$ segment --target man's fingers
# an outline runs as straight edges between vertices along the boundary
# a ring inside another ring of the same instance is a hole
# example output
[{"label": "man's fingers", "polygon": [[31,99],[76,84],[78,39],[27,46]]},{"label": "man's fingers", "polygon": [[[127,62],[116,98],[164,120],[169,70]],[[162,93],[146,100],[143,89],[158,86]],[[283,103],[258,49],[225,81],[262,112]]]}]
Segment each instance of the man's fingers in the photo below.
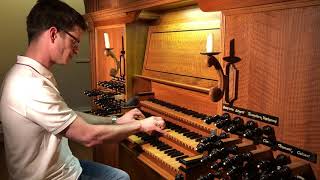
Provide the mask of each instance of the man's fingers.
[{"label": "man's fingers", "polygon": [[165,121],[160,117],[159,116],[156,120],[156,125],[162,129],[166,128],[165,127]]},{"label": "man's fingers", "polygon": [[167,132],[159,127],[156,127],[155,131],[160,132],[162,134],[166,134]]},{"label": "man's fingers", "polygon": [[139,114],[143,120],[144,119],[147,117],[143,116],[145,115],[141,113]]},{"label": "man's fingers", "polygon": [[133,118],[137,120],[145,119],[144,115],[142,114],[134,114]]},{"label": "man's fingers", "polygon": [[136,107],[134,110],[135,114],[139,114],[140,116],[144,117],[143,113],[138,109]]},{"label": "man's fingers", "polygon": [[162,117],[156,117],[155,115],[154,119],[155,117],[155,120],[159,121],[163,121]]},{"label": "man's fingers", "polygon": [[161,118],[154,117],[154,125],[161,128],[162,129],[165,127],[165,123],[163,119]]}]

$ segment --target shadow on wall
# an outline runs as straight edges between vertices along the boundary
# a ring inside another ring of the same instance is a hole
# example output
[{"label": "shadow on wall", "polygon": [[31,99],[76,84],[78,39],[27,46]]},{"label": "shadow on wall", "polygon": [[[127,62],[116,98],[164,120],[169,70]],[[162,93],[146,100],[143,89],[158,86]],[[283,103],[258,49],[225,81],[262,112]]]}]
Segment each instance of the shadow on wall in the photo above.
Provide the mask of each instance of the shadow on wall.
[{"label": "shadow on wall", "polygon": [[84,95],[84,91],[91,89],[91,81],[90,68],[90,64],[88,63],[89,59],[73,59],[68,65],[58,66],[53,67],[53,73],[57,82],[59,90],[62,96],[70,108],[80,111],[85,111],[90,110],[90,99],[88,96]]}]

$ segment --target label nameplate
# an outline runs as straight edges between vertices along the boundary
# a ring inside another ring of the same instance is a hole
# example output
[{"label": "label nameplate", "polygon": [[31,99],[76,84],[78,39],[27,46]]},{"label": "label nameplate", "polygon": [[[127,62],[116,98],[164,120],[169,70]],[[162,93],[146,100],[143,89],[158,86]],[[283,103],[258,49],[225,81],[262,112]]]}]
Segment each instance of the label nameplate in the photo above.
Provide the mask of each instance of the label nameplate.
[{"label": "label nameplate", "polygon": [[223,111],[225,111],[245,117],[256,120],[266,123],[278,126],[279,124],[279,118],[274,116],[262,113],[257,112],[242,108],[234,106],[231,106],[227,104],[223,104]]},{"label": "label nameplate", "polygon": [[317,154],[306,151],[290,145],[277,141],[276,148],[281,151],[286,152],[295,156],[309,161],[315,163],[317,163]]}]

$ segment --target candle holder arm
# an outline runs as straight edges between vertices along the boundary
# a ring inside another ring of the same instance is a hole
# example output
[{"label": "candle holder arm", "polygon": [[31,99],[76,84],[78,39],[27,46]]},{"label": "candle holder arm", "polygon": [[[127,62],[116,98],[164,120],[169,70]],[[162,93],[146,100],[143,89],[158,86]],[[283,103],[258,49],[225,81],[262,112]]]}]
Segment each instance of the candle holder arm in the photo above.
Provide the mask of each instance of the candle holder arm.
[{"label": "candle holder arm", "polygon": [[116,66],[116,68],[111,68],[110,71],[110,76],[115,77],[116,77],[116,76],[118,73],[120,69],[120,63],[112,50],[112,48],[106,48],[105,50],[105,54],[106,56],[110,56],[113,59]]}]

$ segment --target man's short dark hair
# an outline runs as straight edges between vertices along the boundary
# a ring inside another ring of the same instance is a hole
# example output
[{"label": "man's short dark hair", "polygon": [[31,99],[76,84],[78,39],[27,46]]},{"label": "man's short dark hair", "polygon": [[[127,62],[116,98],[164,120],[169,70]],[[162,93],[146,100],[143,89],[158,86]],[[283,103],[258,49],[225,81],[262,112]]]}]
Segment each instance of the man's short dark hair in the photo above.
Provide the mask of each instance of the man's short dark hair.
[{"label": "man's short dark hair", "polygon": [[59,30],[71,31],[75,26],[81,27],[80,28],[85,31],[87,29],[87,25],[83,16],[71,7],[65,3],[58,0],[38,0],[31,10],[27,18],[27,27],[28,39],[29,43],[43,32],[51,27],[55,27]]}]

